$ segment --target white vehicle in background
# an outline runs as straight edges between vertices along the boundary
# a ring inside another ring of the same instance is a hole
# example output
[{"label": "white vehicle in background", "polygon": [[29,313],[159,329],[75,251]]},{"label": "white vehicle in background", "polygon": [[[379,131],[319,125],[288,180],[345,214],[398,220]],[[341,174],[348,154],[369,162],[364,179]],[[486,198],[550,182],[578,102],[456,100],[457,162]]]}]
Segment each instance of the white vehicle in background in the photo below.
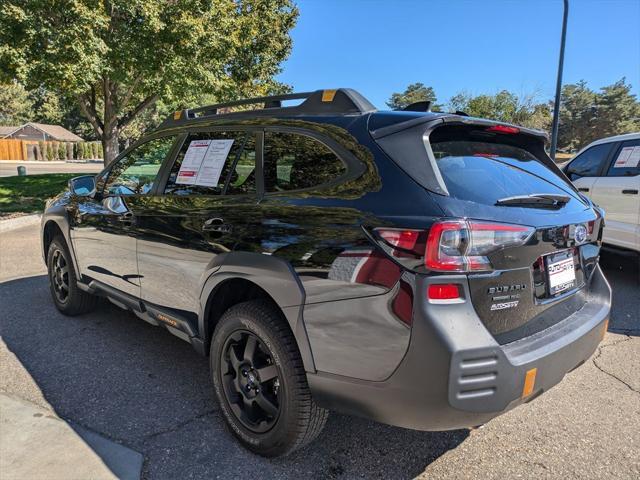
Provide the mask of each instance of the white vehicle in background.
[{"label": "white vehicle in background", "polygon": [[603,243],[640,252],[640,133],[633,133],[596,140],[584,148],[562,169],[580,191],[605,210],[605,226],[603,234]]}]

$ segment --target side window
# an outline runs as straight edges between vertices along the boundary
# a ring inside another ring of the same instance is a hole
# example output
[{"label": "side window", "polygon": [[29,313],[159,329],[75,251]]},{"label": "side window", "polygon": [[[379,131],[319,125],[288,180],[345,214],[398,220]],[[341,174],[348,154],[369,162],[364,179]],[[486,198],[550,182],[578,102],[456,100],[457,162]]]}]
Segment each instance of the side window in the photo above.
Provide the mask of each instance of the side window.
[{"label": "side window", "polygon": [[335,179],[347,171],[343,162],[325,145],[313,138],[303,135],[279,132],[266,132],[265,137],[264,160],[264,180],[266,192],[274,192],[303,189],[323,184]]},{"label": "side window", "polygon": [[184,143],[172,167],[165,189],[165,194],[176,195],[195,195],[248,194],[256,192],[255,166],[255,136],[252,132],[234,131],[215,131],[190,133]]},{"label": "side window", "polygon": [[620,176],[634,176],[640,174],[640,140],[629,140],[622,143],[619,149],[616,153],[608,171],[607,176],[613,177]]},{"label": "side window", "polygon": [[578,156],[567,166],[566,171],[571,180],[574,180],[581,177],[589,177],[598,176],[602,165],[607,158],[612,146],[611,142],[606,144],[601,144],[590,148]]},{"label": "side window", "polygon": [[123,195],[146,194],[151,191],[162,163],[170,151],[175,140],[175,135],[151,140],[139,146],[123,157],[110,169],[104,191],[107,195]]}]

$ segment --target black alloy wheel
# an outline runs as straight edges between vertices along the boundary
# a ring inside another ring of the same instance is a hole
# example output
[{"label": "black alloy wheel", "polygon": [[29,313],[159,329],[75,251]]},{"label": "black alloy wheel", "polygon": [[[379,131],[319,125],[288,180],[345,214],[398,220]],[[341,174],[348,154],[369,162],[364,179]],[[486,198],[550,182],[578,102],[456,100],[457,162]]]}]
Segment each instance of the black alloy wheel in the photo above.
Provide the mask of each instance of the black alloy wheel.
[{"label": "black alloy wheel", "polygon": [[295,338],[285,317],[275,304],[265,300],[259,299],[239,303],[227,309],[216,324],[210,347],[210,364],[215,393],[225,421],[231,432],[244,446],[253,452],[268,457],[285,455],[308,444],[320,434],[326,422],[328,411],[318,406],[313,399],[308,385],[307,376]]},{"label": "black alloy wheel", "polygon": [[70,284],[69,281],[69,266],[63,252],[57,247],[53,252],[52,259],[51,280],[54,293],[58,301],[62,304],[66,303],[69,297]]},{"label": "black alloy wheel", "polygon": [[278,369],[274,363],[271,353],[254,333],[244,330],[238,330],[230,335],[225,343],[221,360],[223,389],[226,398],[236,418],[248,429],[257,433],[263,433],[269,431],[278,420],[280,413],[279,391],[281,386]]},{"label": "black alloy wheel", "polygon": [[74,268],[68,248],[64,239],[60,236],[56,236],[52,241],[47,252],[47,265],[50,288],[52,298],[57,309],[63,314],[72,316],[90,312],[97,304],[97,297],[84,291],[79,288]]}]

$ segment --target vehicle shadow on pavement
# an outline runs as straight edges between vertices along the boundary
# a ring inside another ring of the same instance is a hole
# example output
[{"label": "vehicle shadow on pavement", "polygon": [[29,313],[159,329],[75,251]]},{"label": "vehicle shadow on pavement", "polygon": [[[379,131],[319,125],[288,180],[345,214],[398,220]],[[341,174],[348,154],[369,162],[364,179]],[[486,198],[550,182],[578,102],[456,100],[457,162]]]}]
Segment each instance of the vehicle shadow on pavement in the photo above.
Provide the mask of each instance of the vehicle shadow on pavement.
[{"label": "vehicle shadow on pavement", "polygon": [[162,329],[151,326],[105,301],[93,313],[73,318],[60,315],[51,302],[46,276],[42,275],[0,283],[1,331],[4,341],[39,387],[45,399],[60,417],[141,452],[145,458],[143,478],[251,478],[339,478],[364,477],[411,478],[423,472],[430,463],[465,440],[469,434],[468,430],[435,433],[406,430],[344,415],[332,414],[322,435],[308,447],[285,458],[270,460],[253,455],[239,446],[225,427],[214,396],[209,376],[207,359],[200,356],[190,346]]}]

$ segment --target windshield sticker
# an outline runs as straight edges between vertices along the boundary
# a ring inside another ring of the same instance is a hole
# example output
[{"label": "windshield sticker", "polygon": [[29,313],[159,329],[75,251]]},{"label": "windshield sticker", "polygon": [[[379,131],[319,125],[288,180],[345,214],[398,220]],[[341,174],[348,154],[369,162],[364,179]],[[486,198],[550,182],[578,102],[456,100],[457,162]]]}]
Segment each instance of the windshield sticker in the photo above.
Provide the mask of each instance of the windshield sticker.
[{"label": "windshield sticker", "polygon": [[640,146],[631,146],[623,148],[618,156],[614,165],[614,168],[632,168],[637,167],[640,162]]},{"label": "windshield sticker", "polygon": [[176,184],[207,186],[217,186],[223,167],[228,156],[234,141],[233,139],[226,139],[222,140],[197,140],[191,141],[185,155],[176,179]]}]

